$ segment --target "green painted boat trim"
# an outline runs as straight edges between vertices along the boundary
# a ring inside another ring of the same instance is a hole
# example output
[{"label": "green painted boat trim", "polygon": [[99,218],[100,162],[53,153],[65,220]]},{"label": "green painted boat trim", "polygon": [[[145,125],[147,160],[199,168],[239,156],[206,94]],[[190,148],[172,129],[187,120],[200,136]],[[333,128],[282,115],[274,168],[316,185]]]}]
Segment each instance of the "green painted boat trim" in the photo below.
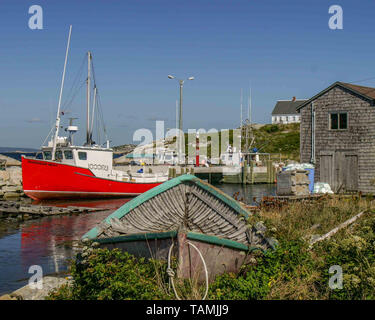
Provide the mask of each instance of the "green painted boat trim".
[{"label": "green painted boat trim", "polygon": [[[233,249],[247,252],[257,250],[266,251],[262,248],[258,247],[250,247],[244,244],[231,240],[220,238],[215,236],[197,233],[191,232],[187,232],[187,239],[193,240],[229,248]],[[114,237],[110,238],[98,239],[93,240],[101,244],[118,243],[127,242],[141,241],[152,240],[173,239],[177,237],[178,231],[169,231],[167,232],[136,234]]]},{"label": "green painted boat trim", "polygon": [[102,244],[107,243],[113,243],[130,242],[134,241],[157,240],[163,239],[174,238],[177,236],[177,231],[170,231],[166,232],[154,233],[134,234],[128,235],[109,238],[98,239],[94,239],[94,241]]},{"label": "green painted boat trim", "polygon": [[191,240],[194,240],[206,243],[209,243],[229,248],[248,252],[249,251],[250,251],[260,250],[264,252],[266,251],[262,248],[258,247],[250,247],[244,244],[231,240],[220,238],[215,236],[198,233],[190,232],[187,233],[187,238]]},{"label": "green painted boat trim", "polygon": [[[108,216],[104,221],[109,225],[112,218],[116,218],[120,219],[127,214],[132,210],[138,206],[161,193],[170,189],[182,183],[192,183],[197,185],[220,199],[236,211],[241,215],[242,214],[246,219],[251,215],[242,205],[232,198],[220,190],[205,182],[193,175],[189,174],[185,174],[167,181],[162,184],[151,189],[140,195],[128,202]],[[96,227],[87,232],[82,238],[95,239],[98,235],[98,231]]]}]

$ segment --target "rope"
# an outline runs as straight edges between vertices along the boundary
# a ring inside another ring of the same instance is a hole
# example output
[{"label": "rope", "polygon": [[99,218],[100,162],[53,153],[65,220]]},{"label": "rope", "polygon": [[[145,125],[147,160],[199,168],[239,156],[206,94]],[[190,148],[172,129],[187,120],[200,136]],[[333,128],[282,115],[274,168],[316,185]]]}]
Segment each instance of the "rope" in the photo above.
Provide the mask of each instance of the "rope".
[{"label": "rope", "polygon": [[181,299],[178,295],[176,291],[173,279],[175,275],[174,271],[173,270],[170,265],[171,261],[171,253],[174,246],[174,245],[173,241],[172,244],[169,250],[168,257],[168,264],[167,271],[166,271],[169,277],[170,282],[172,285],[173,290],[175,295],[178,300],[182,300]]},{"label": "rope", "polygon": [[[171,267],[170,262],[171,264],[171,253],[174,246],[173,242],[169,250],[168,257],[168,266],[166,271],[169,277],[170,282],[172,285],[173,290],[175,295],[178,300],[181,300],[176,291],[173,279],[175,277],[175,273]],[[200,251],[194,244],[189,241],[186,242],[193,247],[198,253],[202,261],[204,268],[205,272],[206,284],[206,289],[204,297],[201,299],[204,300],[207,296],[209,287],[208,283],[209,283],[207,266],[203,257],[203,256]]]},{"label": "rope", "polygon": [[40,146],[40,150],[44,145],[47,140],[52,132],[55,128],[55,126],[52,126],[52,127],[50,131],[42,143],[41,148]]}]

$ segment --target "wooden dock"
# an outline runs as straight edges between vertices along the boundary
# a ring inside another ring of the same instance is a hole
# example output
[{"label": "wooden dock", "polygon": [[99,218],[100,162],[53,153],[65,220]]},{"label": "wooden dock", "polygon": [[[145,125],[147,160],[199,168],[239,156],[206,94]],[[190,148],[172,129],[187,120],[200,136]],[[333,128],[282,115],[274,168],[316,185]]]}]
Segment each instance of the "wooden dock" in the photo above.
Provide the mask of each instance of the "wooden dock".
[{"label": "wooden dock", "polygon": [[169,177],[172,178],[179,176],[186,173],[194,174],[201,179],[208,181],[210,183],[245,184],[272,184],[276,182],[276,169],[271,161],[266,161],[266,166],[256,166],[254,161],[250,161],[249,163],[241,167],[218,166],[206,167],[198,167],[188,166],[184,167],[178,166],[169,167]]}]

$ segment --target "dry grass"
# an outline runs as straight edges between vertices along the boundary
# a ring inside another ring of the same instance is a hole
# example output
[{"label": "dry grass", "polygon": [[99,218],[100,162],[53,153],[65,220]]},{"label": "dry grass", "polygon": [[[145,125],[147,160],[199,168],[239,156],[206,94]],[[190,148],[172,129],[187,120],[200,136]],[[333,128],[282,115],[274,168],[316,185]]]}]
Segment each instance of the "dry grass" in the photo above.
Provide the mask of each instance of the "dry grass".
[{"label": "dry grass", "polygon": [[362,211],[375,208],[374,202],[367,198],[355,196],[350,197],[336,196],[328,196],[319,200],[307,201],[300,201],[292,202],[280,208],[264,208],[254,219],[264,221],[275,237],[282,237],[288,239],[303,239],[308,240],[314,235],[327,233],[338,225]]}]

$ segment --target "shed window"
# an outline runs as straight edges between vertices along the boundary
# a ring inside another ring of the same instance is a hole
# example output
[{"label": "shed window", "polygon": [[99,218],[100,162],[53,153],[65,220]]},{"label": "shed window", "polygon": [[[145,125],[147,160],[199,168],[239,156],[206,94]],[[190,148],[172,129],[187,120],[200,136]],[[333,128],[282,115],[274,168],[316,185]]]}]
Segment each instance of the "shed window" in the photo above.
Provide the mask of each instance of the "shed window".
[{"label": "shed window", "polygon": [[340,130],[347,129],[347,113],[331,113],[330,116],[330,128],[331,130],[335,130],[342,129]]},{"label": "shed window", "polygon": [[87,160],[87,153],[85,152],[78,152],[78,156],[79,160]]}]

